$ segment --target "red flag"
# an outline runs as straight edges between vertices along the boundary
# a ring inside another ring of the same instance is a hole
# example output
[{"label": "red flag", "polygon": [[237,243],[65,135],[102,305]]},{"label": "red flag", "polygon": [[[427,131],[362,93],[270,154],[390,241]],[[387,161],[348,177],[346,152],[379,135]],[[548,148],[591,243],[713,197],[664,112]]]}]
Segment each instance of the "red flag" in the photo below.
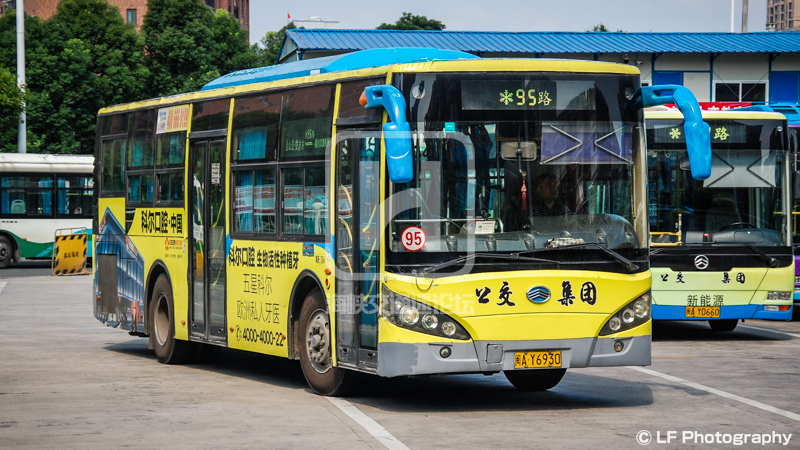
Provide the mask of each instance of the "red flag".
[{"label": "red flag", "polygon": [[288,11],[287,12],[287,19],[290,19],[291,17]]}]

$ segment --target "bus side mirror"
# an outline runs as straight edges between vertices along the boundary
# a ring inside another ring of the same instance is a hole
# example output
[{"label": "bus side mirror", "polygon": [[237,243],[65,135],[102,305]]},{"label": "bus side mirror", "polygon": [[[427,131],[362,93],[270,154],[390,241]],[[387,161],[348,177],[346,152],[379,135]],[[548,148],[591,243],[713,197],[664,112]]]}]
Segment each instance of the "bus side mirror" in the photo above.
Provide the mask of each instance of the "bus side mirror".
[{"label": "bus side mirror", "polygon": [[705,180],[710,176],[711,168],[710,126],[702,120],[701,109],[695,97],[690,90],[682,86],[674,85],[662,85],[658,86],[641,87],[641,95],[644,107],[656,106],[670,103],[674,103],[684,115],[684,122],[685,140],[689,155],[692,177],[698,180]]},{"label": "bus side mirror", "polygon": [[362,104],[367,108],[376,108],[383,107],[386,111],[391,122],[383,124],[383,136],[387,159],[387,164],[390,181],[394,183],[407,183],[413,179],[413,169],[412,146],[410,126],[406,119],[406,103],[400,91],[389,85],[367,86],[361,99]]}]

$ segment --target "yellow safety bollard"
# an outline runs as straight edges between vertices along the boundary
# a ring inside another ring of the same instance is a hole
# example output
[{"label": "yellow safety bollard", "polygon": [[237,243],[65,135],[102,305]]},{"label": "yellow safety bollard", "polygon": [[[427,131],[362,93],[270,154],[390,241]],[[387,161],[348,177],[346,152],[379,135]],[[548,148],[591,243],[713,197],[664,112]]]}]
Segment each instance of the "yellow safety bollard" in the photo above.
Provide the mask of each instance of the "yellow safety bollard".
[{"label": "yellow safety bollard", "polygon": [[53,273],[54,276],[72,275],[80,275],[89,274],[87,269],[88,231],[84,228],[75,233],[73,229],[62,229],[56,230],[54,242],[52,263]]}]

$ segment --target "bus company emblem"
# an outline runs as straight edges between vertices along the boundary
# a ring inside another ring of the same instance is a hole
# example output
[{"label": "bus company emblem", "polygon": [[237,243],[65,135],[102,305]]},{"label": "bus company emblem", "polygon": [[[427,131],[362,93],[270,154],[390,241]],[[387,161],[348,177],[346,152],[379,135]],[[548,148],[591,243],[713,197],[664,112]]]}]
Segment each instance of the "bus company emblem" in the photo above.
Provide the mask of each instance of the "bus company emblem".
[{"label": "bus company emblem", "polygon": [[703,255],[699,255],[694,259],[694,263],[697,269],[701,270],[705,270],[708,266],[709,264],[709,260],[707,256]]},{"label": "bus company emblem", "polygon": [[534,286],[529,289],[526,294],[528,299],[532,302],[538,304],[545,303],[550,299],[551,295],[550,290],[543,286]]}]

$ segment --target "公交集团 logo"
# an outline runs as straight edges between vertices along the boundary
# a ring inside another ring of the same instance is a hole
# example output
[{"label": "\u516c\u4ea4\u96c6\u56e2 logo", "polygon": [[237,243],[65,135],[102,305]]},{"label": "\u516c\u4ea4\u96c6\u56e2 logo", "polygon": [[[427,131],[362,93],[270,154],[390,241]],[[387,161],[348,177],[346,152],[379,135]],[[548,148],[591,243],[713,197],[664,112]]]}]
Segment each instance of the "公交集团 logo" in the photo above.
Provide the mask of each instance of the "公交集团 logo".
[{"label": "\u516c\u4ea4\u96c6\u56e2 logo", "polygon": [[695,258],[694,263],[697,269],[702,270],[706,269],[707,268],[709,264],[709,260],[707,256],[703,255],[699,255]]},{"label": "\u516c\u4ea4\u96c6\u56e2 logo", "polygon": [[534,286],[529,289],[526,294],[528,299],[532,302],[538,304],[544,303],[550,299],[551,295],[549,289],[543,286]]}]

